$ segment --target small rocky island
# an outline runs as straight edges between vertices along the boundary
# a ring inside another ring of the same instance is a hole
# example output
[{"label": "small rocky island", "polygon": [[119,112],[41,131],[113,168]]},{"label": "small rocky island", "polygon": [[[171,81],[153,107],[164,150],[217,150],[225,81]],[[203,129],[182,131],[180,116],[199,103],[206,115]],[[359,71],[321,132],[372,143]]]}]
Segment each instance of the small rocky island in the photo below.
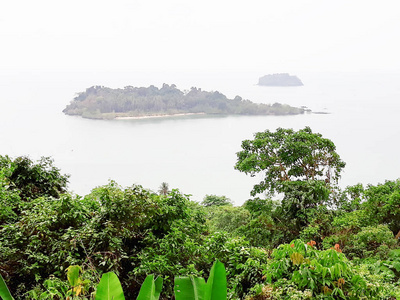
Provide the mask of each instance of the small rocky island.
[{"label": "small rocky island", "polygon": [[260,78],[259,79],[258,85],[265,86],[303,86],[303,84],[301,80],[296,76],[292,76],[287,73],[275,73],[277,74],[272,74],[266,75]]},{"label": "small rocky island", "polygon": [[193,114],[222,115],[288,115],[303,114],[305,109],[277,103],[271,104],[257,104],[237,96],[233,99],[229,99],[224,95],[217,91],[207,92],[195,87],[187,91],[181,91],[174,85],[163,84],[162,88],[158,88],[152,85],[148,87],[139,87],[127,86],[122,89],[114,89],[102,86],[93,86],[78,94],[63,111],[66,115],[77,115],[85,118],[98,119],[134,118],[155,117],[162,117]]}]

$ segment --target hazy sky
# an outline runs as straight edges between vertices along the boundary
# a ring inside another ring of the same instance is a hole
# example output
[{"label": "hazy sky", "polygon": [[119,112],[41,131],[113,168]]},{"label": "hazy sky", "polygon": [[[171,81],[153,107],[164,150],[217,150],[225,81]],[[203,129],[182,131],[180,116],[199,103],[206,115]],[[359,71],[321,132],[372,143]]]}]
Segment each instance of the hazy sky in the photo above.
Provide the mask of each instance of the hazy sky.
[{"label": "hazy sky", "polygon": [[34,69],[53,70],[172,70],[176,71],[195,70],[263,70],[263,72],[318,71],[400,70],[400,3],[396,0],[367,1],[363,0],[274,0],[250,1],[220,0],[71,0],[66,1],[44,0],[15,0],[0,2],[0,69],[5,70],[30,70]]}]

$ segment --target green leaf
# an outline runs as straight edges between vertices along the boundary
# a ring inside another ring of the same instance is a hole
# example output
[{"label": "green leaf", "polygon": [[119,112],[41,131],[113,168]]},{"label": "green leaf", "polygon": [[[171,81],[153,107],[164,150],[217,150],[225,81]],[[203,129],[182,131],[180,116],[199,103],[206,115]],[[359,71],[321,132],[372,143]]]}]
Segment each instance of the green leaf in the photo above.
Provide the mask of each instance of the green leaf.
[{"label": "green leaf", "polygon": [[206,284],[204,279],[200,277],[176,277],[174,289],[176,300],[227,300],[227,286],[226,273],[225,268],[223,264],[217,260],[212,267],[210,273],[209,278]]},{"label": "green leaf", "polygon": [[176,277],[175,280],[174,291],[176,300],[204,300],[205,298],[206,284],[204,278],[191,276],[189,277]]},{"label": "green leaf", "polygon": [[97,289],[95,297],[96,300],[125,300],[125,299],[121,285],[119,280],[115,273],[111,272],[108,272],[103,274]]},{"label": "green leaf", "polygon": [[397,272],[400,272],[400,262],[396,261],[392,263],[393,267],[395,268]]},{"label": "green leaf", "polygon": [[206,290],[205,299],[208,300],[227,300],[227,283],[225,267],[221,262],[217,260],[212,267],[210,273],[206,286]]},{"label": "green leaf", "polygon": [[75,265],[73,266],[69,266],[67,269],[67,278],[69,283],[71,287],[74,287],[78,285],[79,278],[79,274],[81,270],[82,270],[80,266]]},{"label": "green leaf", "polygon": [[12,297],[10,292],[3,278],[0,273],[0,297],[4,300],[13,300],[14,298]]},{"label": "green leaf", "polygon": [[142,285],[139,294],[137,298],[137,300],[158,300],[161,292],[163,283],[163,279],[160,277],[154,280],[154,275],[148,275]]}]

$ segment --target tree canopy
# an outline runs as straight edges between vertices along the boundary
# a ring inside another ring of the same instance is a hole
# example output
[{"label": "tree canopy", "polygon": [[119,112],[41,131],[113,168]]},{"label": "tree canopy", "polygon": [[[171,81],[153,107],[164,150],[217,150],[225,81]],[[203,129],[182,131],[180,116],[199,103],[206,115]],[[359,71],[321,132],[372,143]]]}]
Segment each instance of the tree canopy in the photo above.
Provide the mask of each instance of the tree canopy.
[{"label": "tree canopy", "polygon": [[332,141],[323,137],[318,133],[313,133],[309,126],[296,132],[292,129],[287,129],[279,128],[274,132],[267,130],[263,132],[254,133],[254,140],[244,140],[242,143],[242,151],[237,152],[237,161],[235,168],[240,171],[254,176],[258,173],[264,173],[265,177],[260,183],[255,185],[251,193],[253,196],[259,193],[266,191],[272,193],[285,191],[286,183],[293,181],[301,181],[318,180],[323,181],[328,184],[333,183],[337,183],[341,172],[345,165],[336,152],[336,147]]},{"label": "tree canopy", "polygon": [[23,156],[12,159],[8,156],[0,156],[0,172],[2,172],[9,183],[13,188],[19,191],[19,194],[22,199],[32,198],[33,199],[42,196],[51,196],[57,198],[63,193],[67,192],[68,175],[61,174],[59,169],[53,165],[53,160],[48,157],[43,157],[36,162],[32,161],[29,157]]},{"label": "tree canopy", "polygon": [[201,203],[204,206],[219,206],[232,205],[232,201],[228,198],[225,196],[210,195],[206,195]]}]

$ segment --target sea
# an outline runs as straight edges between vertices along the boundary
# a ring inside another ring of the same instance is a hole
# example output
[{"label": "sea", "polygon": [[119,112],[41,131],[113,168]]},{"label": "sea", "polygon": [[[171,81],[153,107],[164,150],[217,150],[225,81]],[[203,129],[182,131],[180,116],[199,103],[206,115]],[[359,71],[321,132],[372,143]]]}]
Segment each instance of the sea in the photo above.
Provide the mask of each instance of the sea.
[{"label": "sea", "polygon": [[[269,87],[257,86],[258,78],[270,73],[250,71],[189,71],[79,71],[75,70],[61,71],[13,71],[1,70],[0,75],[0,155],[27,156],[34,160],[44,156],[51,156],[61,173],[70,175],[68,188],[71,192],[81,196],[88,194],[94,188],[106,184],[112,179],[123,187],[137,184],[156,192],[163,181],[169,184],[170,189],[176,188],[195,201],[200,201],[207,195],[223,195],[229,198],[237,205],[241,205],[250,198],[251,187],[262,179],[262,174],[253,178],[234,169],[237,158],[236,153],[241,150],[241,141],[252,138],[254,133],[266,130],[275,130],[280,127],[298,130],[307,126],[335,143],[338,153],[347,164],[338,185],[343,188],[359,183],[375,185],[400,178],[400,72],[302,72],[292,73],[301,79],[305,86],[291,87]],[[186,90],[195,87],[208,91],[218,91],[230,98],[237,96],[259,103],[283,103],[298,107],[305,106],[314,112],[301,115],[285,116],[186,116],[129,120],[93,120],[64,115],[62,111],[75,95],[94,85],[101,85],[113,88],[122,88],[126,86],[154,86],[161,87],[163,83],[176,84],[179,89]]]}]

